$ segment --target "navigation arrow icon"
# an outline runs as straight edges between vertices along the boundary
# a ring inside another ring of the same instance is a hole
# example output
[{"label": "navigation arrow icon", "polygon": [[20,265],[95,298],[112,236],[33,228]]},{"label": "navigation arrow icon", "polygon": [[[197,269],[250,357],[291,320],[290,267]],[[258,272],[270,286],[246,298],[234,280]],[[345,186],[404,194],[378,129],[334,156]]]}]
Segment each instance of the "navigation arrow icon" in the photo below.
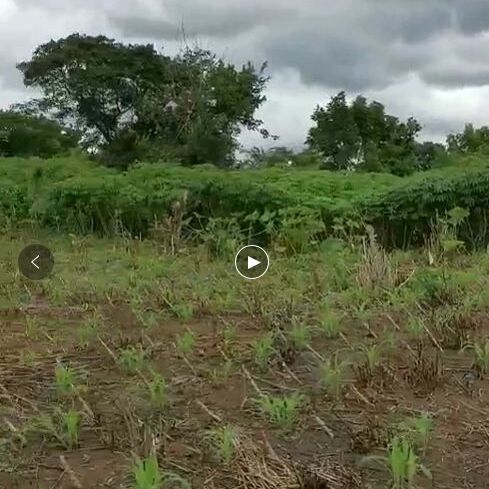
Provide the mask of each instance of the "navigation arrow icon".
[{"label": "navigation arrow icon", "polygon": [[50,250],[41,244],[33,244],[25,247],[20,253],[18,257],[18,263],[19,271],[27,278],[31,280],[40,280],[49,276],[53,269],[54,265],[54,257]]},{"label": "navigation arrow icon", "polygon": [[249,256],[248,255],[247,261],[248,259],[247,264],[248,270],[252,268],[253,268],[261,263],[261,262]]},{"label": "navigation arrow icon", "polygon": [[31,264],[38,270],[40,270],[40,267],[35,263],[40,257],[39,253],[35,258],[31,260]]}]

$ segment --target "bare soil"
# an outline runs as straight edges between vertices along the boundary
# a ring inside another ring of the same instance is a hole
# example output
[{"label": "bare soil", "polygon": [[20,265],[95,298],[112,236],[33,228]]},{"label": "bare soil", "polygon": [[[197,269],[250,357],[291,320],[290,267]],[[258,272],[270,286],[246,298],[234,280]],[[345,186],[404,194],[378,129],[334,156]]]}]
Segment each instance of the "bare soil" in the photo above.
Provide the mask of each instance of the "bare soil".
[{"label": "bare soil", "polygon": [[[383,453],[390,427],[407,416],[425,412],[433,416],[434,430],[423,461],[430,470],[433,480],[420,476],[416,487],[489,489],[489,382],[473,369],[470,355],[435,345],[428,339],[419,347],[403,338],[369,380],[350,370],[339,400],[330,399],[319,387],[318,358],[326,359],[358,342],[380,342],[386,325],[395,329],[396,319],[373,318],[370,331],[352,321],[345,320],[345,336],[334,340],[315,338],[310,349],[275,359],[265,373],[255,369],[250,359],[250,343],[265,330],[260,317],[237,315],[197,318],[185,324],[169,318],[143,333],[126,305],[107,306],[104,312],[104,328],[89,346],[81,349],[76,332],[89,313],[80,308],[50,308],[39,299],[24,310],[3,311],[0,321],[0,451],[0,487],[4,489],[36,488],[40,489],[107,488],[133,487],[129,469],[133,456],[156,450],[165,470],[178,474],[195,488],[224,489],[296,488],[300,489],[385,488],[389,486],[388,470],[366,457]],[[51,437],[33,432],[22,438],[22,427],[33,417],[49,412],[60,403],[54,384],[54,371],[57,361],[72,367],[86,387],[72,405],[82,413],[82,426],[78,446],[69,450]],[[112,357],[128,345],[141,345],[147,352],[152,369],[165,376],[170,396],[167,405],[162,411],[151,408],[144,398],[144,379],[121,370]],[[273,428],[256,408],[257,390],[268,393],[301,391],[308,398],[292,431]],[[223,423],[237,426],[240,435],[235,457],[229,465],[220,464],[205,437],[206,430]],[[188,328],[195,334],[196,344],[193,354],[182,360],[174,348],[175,336]],[[221,370],[226,357],[233,358],[234,372],[220,383],[210,373]],[[228,350],[219,333],[225,323],[236,327],[237,337]],[[480,315],[468,326],[487,337],[489,321]],[[26,337],[26,318],[32,318],[43,331]]]}]

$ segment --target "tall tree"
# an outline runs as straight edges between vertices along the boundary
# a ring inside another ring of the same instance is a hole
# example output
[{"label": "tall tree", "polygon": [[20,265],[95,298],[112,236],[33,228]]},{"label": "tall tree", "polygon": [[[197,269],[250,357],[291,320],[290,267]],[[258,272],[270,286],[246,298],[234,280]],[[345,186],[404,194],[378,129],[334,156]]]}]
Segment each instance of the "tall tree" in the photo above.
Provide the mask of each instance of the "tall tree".
[{"label": "tall tree", "polygon": [[473,124],[466,124],[462,133],[449,134],[447,137],[447,143],[448,151],[452,153],[475,153],[477,152],[487,154],[489,153],[489,127],[483,126],[479,128],[474,128]]},{"label": "tall tree", "polygon": [[63,39],[49,42],[38,47],[31,60],[18,64],[19,70],[23,73],[25,86],[40,88],[44,96],[38,102],[39,108],[55,117],[84,131],[86,145],[95,145],[112,142],[123,128],[134,121],[136,106],[151,88],[154,81],[159,79],[164,83],[169,81],[168,59],[158,55],[152,46],[129,45],[125,46],[103,36],[92,37],[75,34]]},{"label": "tall tree", "polygon": [[326,167],[334,169],[360,169],[368,171],[386,171],[398,174],[408,173],[416,169],[416,143],[415,139],[421,128],[417,121],[411,118],[404,122],[400,122],[398,118],[385,113],[385,108],[381,103],[374,101],[368,103],[364,97],[359,96],[351,104],[347,103],[345,93],[341,92],[332,98],[325,108],[318,106],[311,117],[315,124],[310,130],[307,141],[310,147],[321,152],[326,160]]},{"label": "tall tree", "polygon": [[82,130],[84,147],[97,148],[102,154],[112,156],[115,164],[123,158],[127,160],[166,154],[181,158],[189,164],[209,162],[227,164],[231,161],[240,129],[260,130],[264,136],[269,135],[262,128],[262,122],[254,117],[255,112],[265,99],[262,93],[267,81],[263,69],[257,70],[250,64],[238,69],[218,58],[209,51],[187,49],[176,57],[169,57],[157,52],[152,45],[125,45],[103,36],[96,37],[74,34],[66,38],[44,44],[37,48],[31,60],[19,64],[26,85],[41,89],[43,97],[35,103],[40,111]]},{"label": "tall tree", "polygon": [[355,123],[352,112],[347,104],[345,92],[341,92],[337,95],[332,97],[326,108],[318,106],[312,115],[312,119],[317,125],[311,128],[308,135],[307,142],[311,148],[321,151],[326,158],[325,167],[337,170],[345,170],[354,168],[357,162],[356,158],[361,148],[361,137],[357,126]]}]

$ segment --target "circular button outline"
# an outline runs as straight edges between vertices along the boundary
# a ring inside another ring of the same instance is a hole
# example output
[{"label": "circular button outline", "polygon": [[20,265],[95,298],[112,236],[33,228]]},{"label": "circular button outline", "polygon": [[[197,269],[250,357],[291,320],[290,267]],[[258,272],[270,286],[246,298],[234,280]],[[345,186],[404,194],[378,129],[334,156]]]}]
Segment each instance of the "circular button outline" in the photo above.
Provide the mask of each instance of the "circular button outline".
[{"label": "circular button outline", "polygon": [[[270,264],[270,259],[268,253],[261,247],[257,245],[247,245],[243,247],[236,253],[235,258],[235,266],[236,270],[240,276],[248,280],[255,280],[260,278],[264,276],[267,272],[269,268]],[[239,254],[244,250],[247,248],[256,248],[263,252],[265,254],[267,263],[266,267],[263,273],[260,275],[256,277],[248,277],[245,275],[239,270],[237,262]]]},{"label": "circular button outline", "polygon": [[[26,278],[30,280],[37,281],[43,280],[51,274],[55,264],[54,255],[48,247],[39,243],[35,243],[26,246],[22,249],[18,256],[17,262],[20,273]],[[33,257],[28,255],[30,251],[40,254],[44,254],[48,264],[47,268],[41,269],[33,273],[26,272],[25,266],[27,262],[23,260],[29,260],[31,264],[33,262],[29,259]]]}]

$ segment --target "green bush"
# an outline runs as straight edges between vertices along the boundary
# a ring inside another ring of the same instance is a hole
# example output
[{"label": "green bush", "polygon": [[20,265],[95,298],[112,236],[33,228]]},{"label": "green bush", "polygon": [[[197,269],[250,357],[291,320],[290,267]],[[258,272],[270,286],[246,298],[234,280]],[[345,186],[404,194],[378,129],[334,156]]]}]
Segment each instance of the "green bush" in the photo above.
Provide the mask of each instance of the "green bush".
[{"label": "green bush", "polygon": [[9,157],[28,157],[35,156],[43,158],[50,158],[59,154],[66,154],[78,146],[78,135],[74,132],[61,126],[57,122],[41,117],[34,117],[18,112],[0,110],[0,156]]},{"label": "green bush", "polygon": [[427,237],[438,216],[443,218],[450,209],[460,207],[469,210],[469,217],[459,230],[459,237],[475,246],[487,245],[489,238],[488,220],[489,200],[489,169],[481,169],[466,171],[455,169],[451,171],[447,169],[426,174],[425,178],[412,181],[406,180],[405,185],[397,185],[388,191],[377,195],[372,195],[358,203],[358,207],[365,220],[373,225],[385,243],[394,246],[418,245]]},{"label": "green bush", "polygon": [[489,206],[489,167],[485,161],[477,158],[459,160],[459,164],[402,178],[387,174],[357,174],[304,169],[278,168],[239,170],[222,170],[206,165],[194,168],[171,165],[140,165],[123,173],[97,166],[92,162],[72,157],[65,159],[40,160],[0,159],[0,222],[14,224],[30,219],[42,226],[77,233],[96,233],[108,235],[121,232],[141,236],[147,235],[156,221],[162,221],[174,212],[173,203],[186,194],[182,218],[188,224],[184,232],[191,232],[196,239],[206,236],[219,221],[221,229],[231,229],[241,239],[267,244],[272,238],[279,246],[291,252],[302,252],[311,244],[331,235],[339,222],[362,223],[372,223],[380,240],[387,246],[419,245],[426,238],[437,215],[443,217],[451,208],[460,207],[469,210],[469,216],[457,229],[462,239],[476,246],[486,245],[489,239],[487,210]]}]

